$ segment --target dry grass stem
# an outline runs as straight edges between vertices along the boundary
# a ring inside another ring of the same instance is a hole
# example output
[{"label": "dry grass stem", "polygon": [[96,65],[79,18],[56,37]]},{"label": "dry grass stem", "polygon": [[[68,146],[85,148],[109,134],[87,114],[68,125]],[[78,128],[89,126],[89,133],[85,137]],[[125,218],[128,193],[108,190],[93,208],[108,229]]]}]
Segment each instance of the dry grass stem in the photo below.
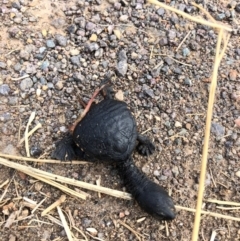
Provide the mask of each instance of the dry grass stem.
[{"label": "dry grass stem", "polygon": [[30,199],[26,197],[23,197],[23,200],[33,205],[37,205],[37,202]]},{"label": "dry grass stem", "polygon": [[[73,240],[72,235],[69,227],[66,220],[64,215],[60,207],[58,205],[57,207],[58,213],[60,217],[62,223],[65,231],[67,235],[69,241],[74,241],[74,238]],[[60,196],[62,197],[57,201],[61,202],[60,201],[61,198],[65,200],[66,197]]]},{"label": "dry grass stem", "polygon": [[7,186],[2,194],[0,198],[0,203],[1,203],[3,199],[6,194],[10,184],[11,184],[12,180],[13,180],[14,176],[13,176],[10,182],[8,182]]},{"label": "dry grass stem", "polygon": [[226,207],[216,206],[217,209],[226,210],[239,210],[240,208],[240,207]]},{"label": "dry grass stem", "polygon": [[167,238],[169,235],[169,231],[168,224],[165,220],[165,224],[166,234]]},{"label": "dry grass stem", "polygon": [[9,183],[9,179],[8,179],[1,184],[0,185],[0,189]]},{"label": "dry grass stem", "polygon": [[[238,221],[239,223],[240,219],[240,218],[234,217],[227,215],[225,215],[221,214],[208,211],[201,210],[201,214],[204,214],[219,218],[221,218],[229,220]],[[175,207],[180,210],[182,210],[192,212],[196,212],[196,209],[189,208],[176,205]]]},{"label": "dry grass stem", "polygon": [[14,52],[19,50],[19,47],[17,47],[17,48],[12,50],[6,54],[4,55],[7,56]]},{"label": "dry grass stem", "polygon": [[68,194],[81,199],[86,200],[86,199],[88,195],[83,192],[80,193],[73,190],[67,187],[52,180],[50,180],[44,177],[45,176],[41,176],[31,173],[33,172],[25,171],[21,171],[23,172],[30,176],[31,176],[37,179],[42,181],[43,182],[48,183],[48,184],[57,188]]},{"label": "dry grass stem", "polygon": [[190,30],[188,33],[181,42],[175,51],[176,52],[179,50],[182,45],[186,40],[190,34],[191,32]]},{"label": "dry grass stem", "polygon": [[84,241],[88,241],[88,239],[84,233],[82,232],[84,231],[82,231],[76,227],[74,225],[73,228],[81,234],[85,239]]},{"label": "dry grass stem", "polygon": [[2,157],[15,160],[24,161],[32,162],[47,163],[65,164],[90,164],[90,162],[82,161],[61,161],[49,159],[38,159],[29,157],[25,157],[21,156],[11,155],[0,153],[0,157]]},{"label": "dry grass stem", "polygon": [[210,240],[210,241],[214,241],[217,233],[216,233],[215,229],[212,233]]},{"label": "dry grass stem", "polygon": [[[28,132],[27,137],[29,137],[38,129],[42,127],[42,124],[40,123],[38,123],[32,130]],[[23,143],[25,141],[25,137],[21,139],[19,143],[19,145]]]},{"label": "dry grass stem", "polygon": [[223,34],[223,29],[220,29],[216,48],[216,52],[212,77],[209,96],[207,113],[206,122],[203,151],[202,152],[201,169],[199,185],[198,191],[198,195],[196,211],[194,225],[192,237],[192,241],[197,241],[198,239],[198,235],[200,224],[200,219],[201,211],[203,196],[204,188],[206,173],[208,150],[210,136],[211,122],[212,117],[215,94],[217,83],[217,74],[221,59],[219,55],[220,53],[220,48],[222,40]]},{"label": "dry grass stem", "polygon": [[35,117],[35,112],[32,112],[29,118],[29,120],[27,124],[24,136],[25,142],[25,150],[26,148],[27,157],[30,157],[29,145],[28,140],[28,132],[30,124],[31,124]]},{"label": "dry grass stem", "polygon": [[54,223],[62,227],[63,227],[63,226],[62,222],[58,219],[48,214],[45,216]]},{"label": "dry grass stem", "polygon": [[180,10],[178,10],[163,3],[156,0],[147,0],[147,2],[154,4],[163,8],[167,10],[169,10],[178,14],[185,18],[195,22],[198,23],[211,27],[220,29],[224,29],[228,31],[232,31],[232,28],[228,26],[216,23],[213,23],[208,21],[201,18],[198,18],[190,15]]},{"label": "dry grass stem", "polygon": [[29,77],[29,75],[27,73],[26,75],[16,78],[11,77],[11,80],[16,81],[24,79]]},{"label": "dry grass stem", "polygon": [[226,201],[217,200],[213,199],[208,199],[204,201],[206,202],[215,203],[221,205],[238,206],[240,206],[240,203],[236,202]]},{"label": "dry grass stem", "polygon": [[42,204],[47,198],[46,196],[42,201],[37,204],[31,212],[33,214]]},{"label": "dry grass stem", "polygon": [[50,211],[58,206],[66,200],[66,196],[64,195],[62,195],[62,196],[48,207],[41,213],[41,216],[44,216],[50,212]]},{"label": "dry grass stem", "polygon": [[[181,64],[187,66],[191,66],[189,67],[193,66],[191,64],[187,64],[177,60],[174,58],[173,57],[173,56],[165,54],[152,54],[155,56],[166,56],[173,60],[174,61]],[[153,68],[158,68],[159,66],[158,65]]]},{"label": "dry grass stem", "polygon": [[[50,185],[49,179],[56,181],[57,181],[75,186],[77,186],[85,189],[103,193],[109,195],[124,199],[131,200],[132,196],[128,193],[123,192],[104,187],[91,184],[64,177],[50,173],[39,170],[38,169],[26,166],[13,162],[7,160],[2,158],[0,158],[0,164],[19,170],[26,173],[27,174],[36,178],[37,179],[42,180],[49,183]],[[78,195],[80,195],[79,192]]]},{"label": "dry grass stem", "polygon": [[216,189],[217,186],[216,185],[215,179],[213,177],[212,171],[213,170],[209,169],[210,175],[213,183]]}]

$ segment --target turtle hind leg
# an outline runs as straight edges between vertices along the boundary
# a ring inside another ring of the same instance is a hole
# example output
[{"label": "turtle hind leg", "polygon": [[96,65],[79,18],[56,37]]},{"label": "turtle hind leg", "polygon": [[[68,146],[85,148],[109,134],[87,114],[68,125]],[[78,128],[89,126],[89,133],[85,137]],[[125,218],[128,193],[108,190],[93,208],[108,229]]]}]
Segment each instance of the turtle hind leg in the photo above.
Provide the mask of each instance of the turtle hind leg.
[{"label": "turtle hind leg", "polygon": [[56,143],[56,148],[52,154],[52,158],[57,159],[63,161],[70,161],[76,158],[77,154],[76,156],[75,148],[75,144],[72,138],[72,135],[69,134],[62,139]]},{"label": "turtle hind leg", "polygon": [[149,138],[145,136],[138,133],[137,138],[138,142],[139,142],[136,148],[139,153],[140,154],[144,156],[148,156],[152,154],[153,154],[154,150],[155,152],[155,147],[153,143],[151,142]]}]

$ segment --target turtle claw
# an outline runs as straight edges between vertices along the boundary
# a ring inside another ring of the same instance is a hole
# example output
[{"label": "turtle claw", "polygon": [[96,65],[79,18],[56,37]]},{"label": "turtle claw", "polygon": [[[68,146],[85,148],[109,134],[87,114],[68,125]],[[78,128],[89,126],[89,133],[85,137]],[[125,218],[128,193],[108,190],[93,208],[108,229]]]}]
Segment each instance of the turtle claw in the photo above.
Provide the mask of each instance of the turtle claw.
[{"label": "turtle claw", "polygon": [[74,149],[74,143],[71,135],[68,135],[56,143],[56,148],[52,154],[52,158],[63,161],[72,161],[76,156]]},{"label": "turtle claw", "polygon": [[137,151],[138,151],[140,155],[147,156],[151,155],[155,151],[155,147],[154,145],[147,137],[140,134],[139,133],[137,139],[139,142],[137,146]]}]

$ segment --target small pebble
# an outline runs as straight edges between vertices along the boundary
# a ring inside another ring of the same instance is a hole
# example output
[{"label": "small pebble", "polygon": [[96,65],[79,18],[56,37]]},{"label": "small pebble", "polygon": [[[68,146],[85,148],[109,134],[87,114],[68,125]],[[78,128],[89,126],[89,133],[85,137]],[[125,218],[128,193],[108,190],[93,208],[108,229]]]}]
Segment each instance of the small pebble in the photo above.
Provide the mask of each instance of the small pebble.
[{"label": "small pebble", "polygon": [[126,52],[123,50],[121,50],[118,55],[118,59],[117,68],[116,68],[119,75],[121,76],[125,76],[125,75],[127,72],[128,67],[127,58]]},{"label": "small pebble", "polygon": [[95,42],[97,41],[97,35],[96,34],[92,34],[90,38],[89,39],[90,41]]},{"label": "small pebble", "polygon": [[70,49],[70,55],[73,56],[79,55],[80,51],[77,49]]},{"label": "small pebble", "polygon": [[186,57],[190,55],[190,50],[188,48],[184,48],[183,51],[183,56]]},{"label": "small pebble", "polygon": [[236,176],[240,178],[240,171],[237,171],[236,174]]},{"label": "small pebble", "polygon": [[127,22],[128,20],[128,15],[121,15],[119,19],[120,22]]},{"label": "small pebble", "polygon": [[214,122],[212,122],[211,127],[211,132],[215,134],[217,137],[221,137],[224,136],[225,132],[225,126],[224,128],[221,124]]},{"label": "small pebble", "polygon": [[87,23],[85,28],[87,28],[85,29],[89,31],[93,30],[96,26],[97,25],[91,22],[89,22]]},{"label": "small pebble", "polygon": [[55,42],[53,41],[55,40],[50,39],[46,41],[46,46],[49,48],[55,48],[56,46]]},{"label": "small pebble", "polygon": [[6,95],[7,96],[9,94],[10,90],[9,86],[7,84],[4,84],[0,85],[0,94],[2,95]]},{"label": "small pebble", "polygon": [[180,122],[176,121],[175,123],[175,127],[182,127],[182,124]]},{"label": "small pebble", "polygon": [[5,69],[7,66],[7,64],[3,62],[0,62],[0,68]]},{"label": "small pebble", "polygon": [[80,56],[78,55],[76,56],[72,56],[70,59],[70,60],[73,65],[80,66]]},{"label": "small pebble", "polygon": [[65,46],[63,47],[67,46],[67,38],[66,37],[59,34],[58,33],[55,37],[55,38],[57,42],[60,46]]},{"label": "small pebble", "polygon": [[33,82],[31,78],[26,78],[22,80],[20,84],[20,88],[23,92],[24,91],[31,88],[33,86]]}]

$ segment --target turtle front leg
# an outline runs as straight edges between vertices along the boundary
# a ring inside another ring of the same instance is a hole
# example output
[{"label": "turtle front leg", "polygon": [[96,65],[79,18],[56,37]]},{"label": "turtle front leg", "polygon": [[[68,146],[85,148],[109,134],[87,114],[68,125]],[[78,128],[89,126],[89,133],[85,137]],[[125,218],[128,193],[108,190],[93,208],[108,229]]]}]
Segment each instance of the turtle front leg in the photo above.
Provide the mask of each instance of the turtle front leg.
[{"label": "turtle front leg", "polygon": [[52,158],[57,159],[63,161],[71,161],[78,158],[82,159],[84,156],[84,152],[83,152],[78,148],[74,142],[71,134],[69,134],[56,143],[56,148],[52,154]]},{"label": "turtle front leg", "polygon": [[144,156],[148,156],[152,154],[153,154],[154,150],[155,152],[155,147],[153,143],[151,142],[149,138],[145,136],[138,133],[137,138],[138,142],[139,142],[136,148],[139,153],[140,154]]}]

